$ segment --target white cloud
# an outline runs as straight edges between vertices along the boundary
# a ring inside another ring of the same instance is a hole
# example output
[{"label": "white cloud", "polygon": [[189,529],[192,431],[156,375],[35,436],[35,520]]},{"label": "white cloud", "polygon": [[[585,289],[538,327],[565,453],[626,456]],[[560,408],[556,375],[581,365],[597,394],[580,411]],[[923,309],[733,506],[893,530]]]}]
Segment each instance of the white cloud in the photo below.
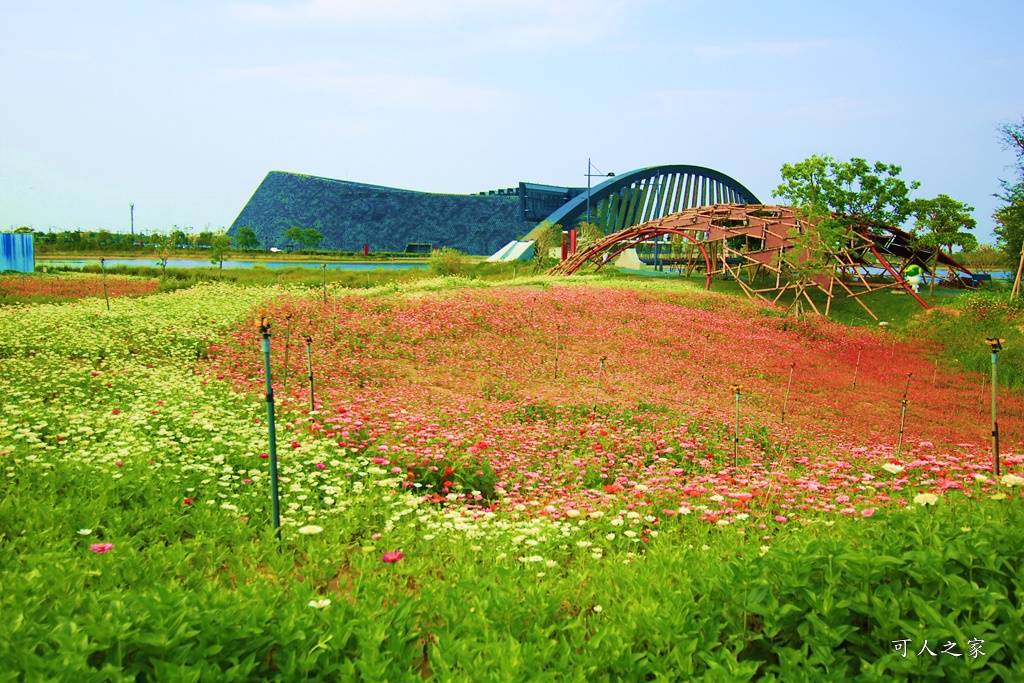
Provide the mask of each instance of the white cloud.
[{"label": "white cloud", "polygon": [[467,42],[478,48],[506,48],[531,49],[596,43],[621,30],[630,10],[634,10],[651,0],[303,0],[289,3],[240,2],[230,7],[233,14],[245,21],[276,26],[353,26],[403,28],[448,28],[458,30]]},{"label": "white cloud", "polygon": [[706,45],[694,47],[694,51],[699,58],[711,60],[741,57],[790,57],[809,52],[833,48],[839,45],[838,41],[822,40],[804,40],[802,41],[773,41],[755,42],[747,41],[718,45]]},{"label": "white cloud", "polygon": [[541,22],[551,17],[565,16],[586,17],[588,13],[603,12],[609,9],[620,10],[629,4],[623,0],[339,0],[305,0],[289,3],[243,2],[235,4],[232,9],[236,15],[251,21],[277,24],[284,23],[337,22],[364,23],[421,23],[498,17],[513,22],[523,18],[534,17]]},{"label": "white cloud", "polygon": [[366,105],[396,109],[457,110],[492,110],[507,104],[506,94],[498,90],[467,85],[448,79],[429,75],[390,73],[355,73],[342,66],[323,64],[288,67],[266,66],[239,68],[222,68],[215,71],[215,76],[221,80],[260,83],[297,91],[332,95]]}]

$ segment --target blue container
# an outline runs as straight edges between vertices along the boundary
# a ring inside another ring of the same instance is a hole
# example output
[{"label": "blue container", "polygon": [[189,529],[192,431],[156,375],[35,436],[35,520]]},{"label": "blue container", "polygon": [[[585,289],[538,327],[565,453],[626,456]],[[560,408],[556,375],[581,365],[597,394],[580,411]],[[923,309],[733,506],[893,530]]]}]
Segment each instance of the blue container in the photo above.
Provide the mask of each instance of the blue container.
[{"label": "blue container", "polygon": [[5,271],[34,272],[35,268],[33,235],[20,233],[0,233],[0,272]]}]

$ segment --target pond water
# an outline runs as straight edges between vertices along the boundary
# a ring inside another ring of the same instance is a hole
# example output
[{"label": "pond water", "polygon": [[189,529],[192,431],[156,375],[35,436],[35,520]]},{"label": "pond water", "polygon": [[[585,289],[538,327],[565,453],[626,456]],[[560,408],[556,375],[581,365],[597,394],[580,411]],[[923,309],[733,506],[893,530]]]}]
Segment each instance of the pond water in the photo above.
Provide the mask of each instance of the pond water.
[{"label": "pond water", "polygon": [[[395,269],[426,268],[428,264],[386,261],[365,263],[351,262],[326,262],[327,269],[354,270]],[[256,264],[272,269],[298,266],[318,269],[322,266],[319,262],[297,261],[268,261],[264,262],[224,260],[223,268],[251,268]],[[98,258],[92,259],[36,259],[37,270],[44,266],[80,268],[87,265],[99,266],[100,262]],[[160,261],[153,259],[105,259],[105,266],[110,267],[118,265],[160,267]],[[205,268],[216,267],[207,260],[177,259],[168,259],[167,268]]]}]

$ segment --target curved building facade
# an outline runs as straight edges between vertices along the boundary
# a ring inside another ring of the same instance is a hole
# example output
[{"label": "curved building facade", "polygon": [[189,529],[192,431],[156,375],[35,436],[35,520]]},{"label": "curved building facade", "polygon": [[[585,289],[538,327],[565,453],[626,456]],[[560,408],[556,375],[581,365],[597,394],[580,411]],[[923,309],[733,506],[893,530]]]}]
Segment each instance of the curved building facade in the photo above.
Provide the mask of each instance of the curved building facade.
[{"label": "curved building facade", "polygon": [[[586,219],[583,207],[588,195],[588,188],[574,188],[521,182],[517,187],[467,195],[427,193],[271,170],[228,230],[233,236],[241,226],[251,227],[265,247],[288,247],[284,232],[291,227],[315,228],[325,236],[321,249],[357,252],[367,246],[373,252],[399,252],[449,246],[469,254],[488,255],[530,232],[541,221],[561,222],[567,229]],[[711,169],[675,165],[639,169],[589,189],[590,216],[606,231],[625,228],[630,222],[666,214],[669,208],[696,202],[707,202],[708,198],[754,203],[758,200],[737,182]],[[715,182],[723,191],[716,193],[682,191],[684,175],[697,188]]]}]

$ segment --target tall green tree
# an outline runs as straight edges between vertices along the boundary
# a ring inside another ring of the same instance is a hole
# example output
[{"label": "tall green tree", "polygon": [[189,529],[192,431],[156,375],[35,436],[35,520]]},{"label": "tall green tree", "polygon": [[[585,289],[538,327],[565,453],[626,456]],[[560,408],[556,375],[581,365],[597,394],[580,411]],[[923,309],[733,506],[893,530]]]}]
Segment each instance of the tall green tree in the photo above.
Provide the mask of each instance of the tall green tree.
[{"label": "tall green tree", "polygon": [[260,246],[259,240],[252,228],[248,226],[241,226],[236,233],[234,241],[237,247],[244,250],[255,249]]},{"label": "tall green tree", "polygon": [[1004,253],[1010,262],[1024,264],[1024,115],[1020,123],[1008,122],[1002,125],[999,130],[999,140],[1002,147],[1014,153],[1015,157],[1015,171],[1018,177],[1018,182],[1001,181],[1003,192],[996,195],[1004,203],[992,214],[996,224],[997,245]]},{"label": "tall green tree", "polygon": [[847,163],[828,156],[814,155],[796,164],[784,164],[780,172],[783,182],[771,193],[794,207],[802,226],[789,231],[794,247],[780,254],[779,266],[791,272],[800,287],[808,286],[814,277],[835,267],[833,254],[842,249],[847,242],[854,227],[870,229],[874,226],[903,224],[912,213],[914,206],[909,193],[921,185],[915,181],[908,183],[900,178],[901,167],[881,162],[870,164],[863,158],[853,158]]},{"label": "tall green tree", "polygon": [[231,246],[230,237],[225,234],[222,230],[211,237],[211,245],[210,262],[213,264],[219,264],[219,268],[222,270],[224,261],[229,255]]},{"label": "tall green tree", "polygon": [[552,260],[550,253],[552,249],[561,247],[563,239],[563,229],[561,225],[543,221],[531,234],[534,238],[534,256],[537,268],[543,270]]},{"label": "tall green tree", "polygon": [[294,226],[284,231],[284,237],[291,242],[309,250],[316,250],[324,238],[324,235],[314,228],[303,228],[298,226]]},{"label": "tall green tree", "polygon": [[978,244],[976,237],[968,231],[973,230],[977,224],[972,215],[974,207],[953,199],[947,195],[941,194],[933,199],[920,199],[915,202],[914,214],[916,218],[913,233],[919,244],[932,250],[930,269],[931,274],[929,292],[933,296],[939,256],[944,248],[951,252],[953,246],[959,246],[966,251],[972,251]]}]

